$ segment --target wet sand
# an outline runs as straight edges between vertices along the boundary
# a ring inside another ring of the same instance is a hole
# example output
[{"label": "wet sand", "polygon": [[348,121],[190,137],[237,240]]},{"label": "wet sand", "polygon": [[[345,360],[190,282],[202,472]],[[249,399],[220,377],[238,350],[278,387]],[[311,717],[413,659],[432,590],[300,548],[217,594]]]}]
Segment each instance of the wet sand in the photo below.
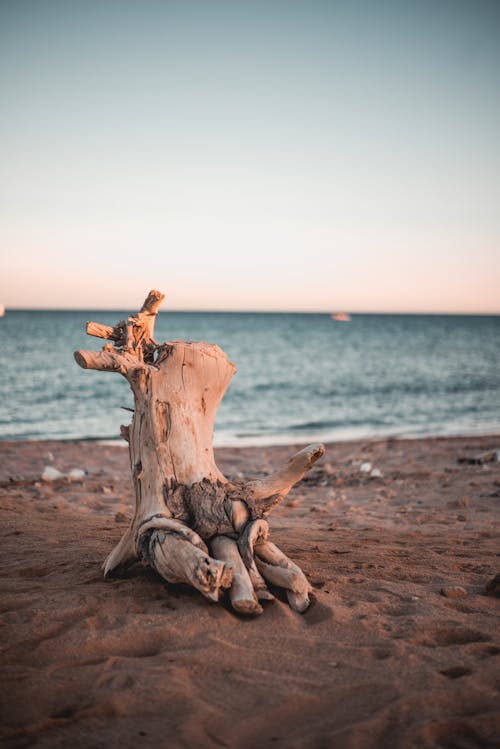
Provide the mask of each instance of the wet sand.
[{"label": "wet sand", "polygon": [[[1,544],[1,667],[2,737],[5,747],[173,747],[290,748],[438,747],[457,749],[500,746],[500,599],[485,588],[500,569],[500,462],[478,464],[457,461],[500,446],[500,436],[340,443],[327,446],[327,454],[270,517],[271,538],[304,569],[314,587],[314,603],[304,616],[291,611],[282,598],[265,604],[264,615],[251,620],[236,616],[226,603],[214,605],[188,587],[168,585],[149,569],[135,564],[123,578],[104,581],[99,567],[126,527],[132,498],[126,449],[115,446],[73,442],[0,442]],[[233,478],[264,475],[298,448],[292,447],[221,449],[216,452],[221,471]],[[40,480],[47,464],[66,474],[75,467],[87,471],[82,479]]]}]

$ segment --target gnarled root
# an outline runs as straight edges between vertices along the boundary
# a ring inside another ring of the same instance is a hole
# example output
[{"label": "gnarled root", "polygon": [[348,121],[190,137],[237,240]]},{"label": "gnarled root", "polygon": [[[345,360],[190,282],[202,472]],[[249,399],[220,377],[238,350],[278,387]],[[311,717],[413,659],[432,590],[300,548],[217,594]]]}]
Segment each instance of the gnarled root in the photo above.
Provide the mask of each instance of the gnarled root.
[{"label": "gnarled root", "polygon": [[258,570],[266,580],[275,585],[286,589],[288,602],[294,610],[302,613],[310,606],[309,594],[312,588],[301,569],[293,562],[273,543],[266,541],[255,547],[255,559]]},{"label": "gnarled root", "polygon": [[233,577],[233,570],[231,565],[212,558],[201,548],[193,544],[187,537],[163,528],[147,529],[142,535],[139,542],[141,554],[145,561],[163,577],[169,582],[190,584],[212,601],[218,601],[221,588],[228,588],[231,584]]},{"label": "gnarled root", "polygon": [[269,528],[268,524],[264,519],[248,522],[238,540],[238,548],[242,559],[249,573],[250,578],[258,599],[261,600],[273,600],[274,596],[268,589],[265,582],[256,565],[254,555],[254,548],[258,544],[268,540]]},{"label": "gnarled root", "polygon": [[226,536],[216,536],[210,542],[211,550],[215,557],[231,565],[234,571],[233,581],[229,592],[231,604],[234,609],[240,613],[248,615],[262,614],[263,610],[258,601],[251,578],[244,564],[239,552],[238,545],[234,540]]}]

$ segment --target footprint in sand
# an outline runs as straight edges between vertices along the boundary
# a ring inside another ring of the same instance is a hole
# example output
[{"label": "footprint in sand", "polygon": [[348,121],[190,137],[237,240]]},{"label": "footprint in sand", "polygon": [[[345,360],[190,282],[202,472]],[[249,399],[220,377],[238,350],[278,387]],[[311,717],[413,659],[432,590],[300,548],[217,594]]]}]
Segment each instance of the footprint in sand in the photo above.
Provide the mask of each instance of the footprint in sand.
[{"label": "footprint in sand", "polygon": [[325,605],[320,603],[316,600],[313,599],[310,608],[303,615],[304,622],[308,625],[315,625],[330,620],[333,615],[332,609]]},{"label": "footprint in sand", "polygon": [[104,653],[114,656],[129,658],[148,658],[156,656],[162,651],[164,644],[156,632],[137,632],[133,631],[129,628],[122,629],[119,633],[99,631],[93,644],[97,655]]},{"label": "footprint in sand", "polygon": [[53,572],[53,568],[47,567],[24,567],[18,571],[18,576],[25,578],[33,578],[38,579],[47,576]]},{"label": "footprint in sand", "polygon": [[378,607],[382,613],[392,617],[396,617],[409,616],[415,614],[415,606],[410,604],[389,604]]},{"label": "footprint in sand", "polygon": [[123,672],[124,673],[104,674],[96,681],[96,687],[101,688],[106,688],[118,691],[129,689],[135,684],[135,680],[130,674]]},{"label": "footprint in sand", "polygon": [[454,622],[445,623],[435,626],[419,634],[414,639],[415,644],[431,647],[443,647],[455,645],[462,645],[470,643],[487,641],[491,639],[489,636],[481,632],[464,627]]},{"label": "footprint in sand", "polygon": [[456,679],[471,674],[472,670],[469,668],[461,666],[455,666],[440,671],[439,673],[448,678],[452,679]]},{"label": "footprint in sand", "polygon": [[69,707],[64,708],[60,711],[51,715],[50,718],[57,720],[67,720],[73,717],[77,713],[77,708],[72,706],[67,706]]},{"label": "footprint in sand", "polygon": [[485,659],[491,657],[496,656],[500,654],[500,647],[493,645],[487,645],[481,646],[478,649],[474,650],[474,655],[479,659]]},{"label": "footprint in sand", "polygon": [[373,648],[371,653],[373,657],[377,660],[386,660],[392,657],[393,653],[392,649],[382,648]]},{"label": "footprint in sand", "polygon": [[500,742],[482,736],[473,729],[468,723],[461,721],[446,721],[441,723],[429,725],[425,731],[426,738],[434,742],[436,746],[446,749],[500,749]]}]

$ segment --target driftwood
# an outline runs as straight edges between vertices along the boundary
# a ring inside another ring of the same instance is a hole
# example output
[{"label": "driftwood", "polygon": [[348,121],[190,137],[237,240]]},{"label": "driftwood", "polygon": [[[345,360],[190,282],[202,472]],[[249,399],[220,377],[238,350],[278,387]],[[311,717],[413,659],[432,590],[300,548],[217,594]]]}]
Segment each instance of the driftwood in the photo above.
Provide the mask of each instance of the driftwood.
[{"label": "driftwood", "polygon": [[495,449],[482,452],[474,456],[460,456],[457,460],[458,463],[477,464],[481,465],[490,462],[500,462],[500,450]]},{"label": "driftwood", "polygon": [[83,368],[121,373],[130,384],[135,400],[132,424],[121,427],[121,435],[129,442],[129,456],[135,492],[135,510],[129,528],[104,563],[104,575],[116,573],[137,559],[143,559],[168,581],[188,583],[216,602],[227,588],[233,609],[244,614],[258,614],[263,611],[259,601],[274,598],[265,582],[285,588],[290,606],[301,613],[308,607],[310,586],[301,570],[268,540],[269,529],[265,518],[324,452],[322,444],[312,445],[296,454],[287,464],[268,477],[243,483],[231,482],[219,471],[214,459],[212,440],[216,410],[236,369],[219,346],[201,342],[179,341],[158,344],[152,339],[155,319],[164,295],[152,290],[138,314],[112,327],[89,322],[86,333],[109,340],[101,351],[75,351],[76,362]]}]

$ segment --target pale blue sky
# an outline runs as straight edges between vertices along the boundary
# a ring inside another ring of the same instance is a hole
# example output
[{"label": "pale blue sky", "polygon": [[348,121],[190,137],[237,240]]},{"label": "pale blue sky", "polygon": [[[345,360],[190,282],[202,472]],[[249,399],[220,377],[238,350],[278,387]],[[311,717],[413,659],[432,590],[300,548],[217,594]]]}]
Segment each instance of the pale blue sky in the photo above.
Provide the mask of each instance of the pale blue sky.
[{"label": "pale blue sky", "polygon": [[171,309],[239,309],[500,312],[500,5],[495,2],[276,2],[212,2],[0,0],[0,79],[2,111],[0,122],[0,302],[12,307],[135,307],[152,286],[165,292]]}]

